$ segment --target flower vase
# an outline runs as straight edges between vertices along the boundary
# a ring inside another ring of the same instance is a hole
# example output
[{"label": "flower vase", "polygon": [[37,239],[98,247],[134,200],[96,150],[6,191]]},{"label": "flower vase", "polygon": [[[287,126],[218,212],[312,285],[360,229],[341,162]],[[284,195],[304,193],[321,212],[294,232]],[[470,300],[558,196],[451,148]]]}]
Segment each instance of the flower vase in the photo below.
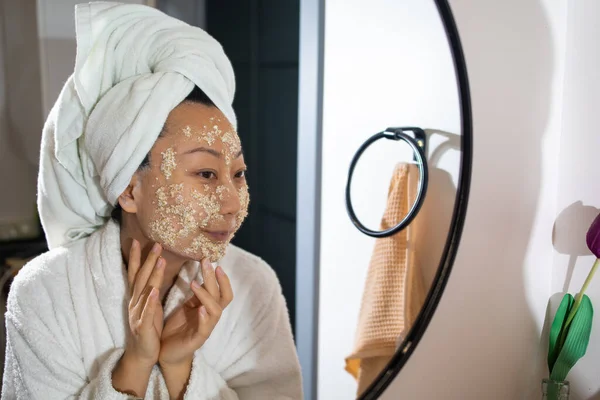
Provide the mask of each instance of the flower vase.
[{"label": "flower vase", "polygon": [[542,384],[542,391],[543,395],[542,400],[569,400],[570,386],[569,381],[563,381],[559,382],[548,379],[543,379]]}]

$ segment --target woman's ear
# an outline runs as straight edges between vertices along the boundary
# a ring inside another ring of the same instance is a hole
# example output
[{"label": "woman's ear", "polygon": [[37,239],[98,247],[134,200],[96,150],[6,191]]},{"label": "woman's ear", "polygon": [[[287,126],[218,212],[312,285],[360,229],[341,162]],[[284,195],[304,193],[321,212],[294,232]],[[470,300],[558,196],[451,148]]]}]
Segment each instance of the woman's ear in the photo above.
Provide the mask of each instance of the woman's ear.
[{"label": "woman's ear", "polygon": [[134,189],[138,182],[138,177],[136,172],[132,178],[129,185],[127,187],[118,198],[118,202],[123,210],[129,213],[135,214],[137,211],[137,207],[136,200],[134,194]]}]

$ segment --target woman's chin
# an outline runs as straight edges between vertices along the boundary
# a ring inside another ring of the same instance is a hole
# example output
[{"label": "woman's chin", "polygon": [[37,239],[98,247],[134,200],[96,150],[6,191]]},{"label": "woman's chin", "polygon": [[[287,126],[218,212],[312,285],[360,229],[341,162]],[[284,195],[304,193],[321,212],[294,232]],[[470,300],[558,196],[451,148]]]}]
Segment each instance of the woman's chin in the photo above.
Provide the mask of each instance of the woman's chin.
[{"label": "woman's chin", "polygon": [[232,234],[227,240],[215,240],[208,235],[201,233],[198,236],[181,241],[175,244],[171,243],[167,244],[160,240],[157,241],[163,245],[163,249],[175,256],[186,260],[201,261],[207,257],[211,263],[217,262],[223,258],[227,248],[233,236]]},{"label": "woman's chin", "polygon": [[216,263],[224,257],[229,241],[225,241],[227,242],[212,243],[207,246],[204,246],[198,249],[191,246],[180,250],[176,253],[179,255],[190,260],[201,262],[203,259],[208,258],[211,263]]}]

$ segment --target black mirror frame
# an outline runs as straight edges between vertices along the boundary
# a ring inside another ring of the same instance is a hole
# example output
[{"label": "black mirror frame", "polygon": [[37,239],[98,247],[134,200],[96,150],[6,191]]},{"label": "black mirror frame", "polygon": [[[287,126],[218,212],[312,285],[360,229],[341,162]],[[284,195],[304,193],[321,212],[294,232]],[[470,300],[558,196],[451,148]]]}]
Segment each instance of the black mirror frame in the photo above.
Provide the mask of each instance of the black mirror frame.
[{"label": "black mirror frame", "polygon": [[471,102],[466,64],[456,24],[447,0],[434,0],[444,27],[451,50],[459,90],[461,118],[461,144],[462,158],[457,189],[457,195],[448,236],[437,272],[424,304],[415,322],[387,366],[359,398],[359,400],[369,400],[378,398],[396,377],[408,360],[424,334],[440,301],[449,278],[458,248],[465,221],[471,179],[472,159],[472,121]]}]

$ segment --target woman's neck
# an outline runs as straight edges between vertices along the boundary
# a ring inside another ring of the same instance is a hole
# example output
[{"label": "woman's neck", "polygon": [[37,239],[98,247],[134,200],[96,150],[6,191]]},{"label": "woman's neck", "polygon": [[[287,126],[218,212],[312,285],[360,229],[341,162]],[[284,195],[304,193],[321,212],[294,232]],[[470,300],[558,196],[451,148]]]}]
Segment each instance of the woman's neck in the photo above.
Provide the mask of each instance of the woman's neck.
[{"label": "woman's neck", "polygon": [[[129,255],[133,239],[137,240],[140,244],[142,250],[140,262],[143,264],[151,249],[154,244],[154,241],[149,240],[140,229],[135,217],[123,211],[120,232],[120,239],[122,255],[126,266],[128,265]],[[182,257],[163,249],[161,256],[166,261],[166,265],[163,283],[159,294],[162,301],[174,283],[183,265],[188,260]]]}]

